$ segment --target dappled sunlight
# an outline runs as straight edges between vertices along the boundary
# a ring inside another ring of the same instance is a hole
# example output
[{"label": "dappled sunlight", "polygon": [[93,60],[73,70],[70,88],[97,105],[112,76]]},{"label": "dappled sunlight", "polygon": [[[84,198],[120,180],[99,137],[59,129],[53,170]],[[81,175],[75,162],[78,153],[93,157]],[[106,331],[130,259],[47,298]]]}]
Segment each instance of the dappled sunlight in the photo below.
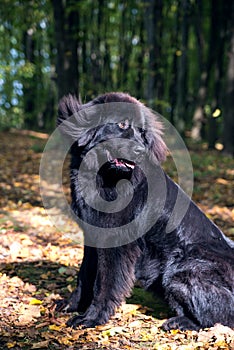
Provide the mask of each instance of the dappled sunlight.
[{"label": "dappled sunlight", "polygon": [[[222,250],[222,244],[215,243],[214,252],[206,245],[216,241],[214,232],[209,236],[209,222],[177,188],[173,180],[223,232],[234,241],[234,139],[233,96],[234,74],[234,1],[175,0],[171,1],[118,1],[32,0],[28,1],[0,0],[0,299],[0,349],[25,350],[33,349],[66,350],[187,350],[234,349],[234,330],[219,324],[199,331],[178,330],[213,324],[218,320],[230,325],[224,318],[231,313],[232,305],[213,297],[213,290],[227,292],[230,278],[225,280],[227,268],[216,272],[220,276],[216,285],[213,278],[202,278],[209,270],[209,262],[200,269],[202,251],[206,248],[205,257]],[[166,303],[142,289],[138,280],[128,299],[106,324],[90,329],[84,329],[77,325],[91,326],[107,320],[108,314],[132,286],[130,281],[138,275],[138,269],[144,286],[166,289],[165,295],[178,314],[177,318]],[[55,312],[55,300],[68,297],[77,286],[72,308],[85,306],[93,299],[86,315],[76,315],[72,321],[65,311],[67,302],[61,301]],[[124,246],[116,250],[96,252],[88,247],[84,257],[84,237],[80,226],[84,228],[86,245]],[[190,259],[196,254],[198,269],[191,263],[191,274],[183,275],[183,256],[186,263],[188,245]],[[191,234],[207,246],[193,244],[195,239],[184,240],[184,249],[177,245],[174,256],[172,245],[184,236],[188,236],[192,226]],[[123,110],[118,103],[110,113],[111,100],[113,105],[125,97],[125,102],[133,101],[145,105],[139,112],[132,104]],[[142,258],[133,249],[125,254],[126,243],[139,236],[143,237],[136,242]],[[153,237],[143,236],[151,227],[156,228],[162,221],[162,225]],[[163,170],[172,179],[159,178],[161,159]],[[211,290],[198,288],[200,282],[208,282]],[[180,273],[171,278],[177,261]],[[160,237],[164,223],[169,235]],[[153,119],[162,119],[163,129]],[[76,331],[66,325],[69,318],[69,325],[78,326]],[[212,256],[210,262],[213,267],[217,258]],[[126,223],[120,229],[116,226],[120,221]],[[227,248],[227,261],[233,250]],[[131,105],[138,119],[132,118]],[[219,316],[212,321],[212,311]],[[81,158],[75,156],[71,164],[72,155],[81,154]],[[195,296],[189,303],[186,296]],[[207,292],[212,294],[206,303]],[[206,305],[210,309],[205,318]],[[150,168],[157,160],[157,167]],[[104,119],[106,111],[109,123]],[[74,123],[68,118],[74,115]],[[93,171],[95,162],[99,168]],[[200,238],[199,229],[205,235]],[[171,273],[163,275],[167,268]]]},{"label": "dappled sunlight", "polygon": [[[165,349],[180,348],[192,349],[200,347],[207,349],[219,342],[224,347],[231,342],[232,330],[217,326],[212,329],[200,332],[190,331],[183,332],[176,330],[166,333],[159,328],[167,316],[167,309],[156,300],[155,305],[149,300],[145,307],[142,300],[148,300],[146,295],[139,296],[139,288],[135,288],[132,296],[129,300],[130,304],[123,304],[107,324],[96,328],[91,331],[82,329],[72,330],[66,327],[65,323],[70,317],[66,314],[54,312],[54,300],[66,296],[75,288],[76,280],[76,274],[83,257],[83,237],[81,231],[75,222],[68,218],[62,216],[64,232],[59,231],[51,222],[51,217],[59,214],[59,208],[52,207],[46,211],[43,206],[40,198],[38,173],[41,154],[38,147],[32,147],[37,143],[37,139],[32,139],[27,135],[4,133],[1,160],[5,167],[0,169],[0,201],[1,205],[0,216],[0,297],[1,301],[0,320],[0,326],[3,330],[2,335],[6,342],[8,348],[28,348],[28,338],[34,340],[35,348],[49,348],[51,343],[62,349],[88,343],[89,347],[97,348],[99,343],[103,346],[117,348],[121,339],[121,348],[136,349],[149,349],[153,343],[156,349],[163,344]],[[233,223],[234,219],[233,198],[231,194],[233,183],[233,172],[231,164],[219,154],[208,153],[209,160],[207,165],[203,155],[196,154],[194,167],[197,171],[195,179],[194,199],[205,212],[207,216],[219,224],[227,235],[234,239]],[[48,192],[56,205],[56,189],[46,184]],[[16,138],[21,150],[15,158],[13,140]],[[169,162],[164,165],[171,173],[172,177],[176,176],[176,170]],[[65,181],[65,193],[69,194],[68,175]],[[216,167],[216,157],[220,163]],[[44,144],[40,144],[42,153]]]}]

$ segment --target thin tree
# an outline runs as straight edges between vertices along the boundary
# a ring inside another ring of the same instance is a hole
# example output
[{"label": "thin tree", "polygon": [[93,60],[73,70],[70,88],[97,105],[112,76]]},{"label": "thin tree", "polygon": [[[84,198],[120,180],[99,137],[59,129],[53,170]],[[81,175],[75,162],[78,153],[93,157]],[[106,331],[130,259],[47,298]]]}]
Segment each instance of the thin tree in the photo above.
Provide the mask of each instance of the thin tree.
[{"label": "thin tree", "polygon": [[177,96],[176,111],[175,115],[176,117],[175,123],[180,131],[183,132],[187,121],[187,115],[186,111],[188,96],[188,45],[189,31],[190,1],[188,0],[182,0],[181,3],[182,10],[181,33],[181,55],[178,64]]},{"label": "thin tree", "polygon": [[79,2],[72,0],[52,0],[53,9],[54,15],[55,31],[55,35],[57,51],[57,58],[56,69],[57,75],[58,97],[60,98],[64,95],[71,93],[78,94],[78,55],[77,51],[78,45],[79,19],[77,7]]},{"label": "thin tree", "polygon": [[230,28],[229,26],[230,32],[230,42],[228,54],[227,82],[226,83],[225,103],[224,116],[224,130],[223,135],[224,149],[225,153],[229,154],[233,156],[234,154],[234,120],[233,116],[234,106],[234,4],[232,0],[228,1],[230,10],[229,12],[230,18],[229,22]]},{"label": "thin tree", "polygon": [[147,83],[145,96],[147,100],[149,105],[154,108],[155,106],[159,111],[159,105],[157,105],[158,101],[162,100],[163,94],[163,80],[161,72],[161,67],[162,63],[161,59],[162,49],[162,14],[163,4],[162,0],[145,0],[145,25],[146,29],[147,37],[146,43],[148,48],[148,56],[149,54],[148,62]]},{"label": "thin tree", "polygon": [[199,70],[200,80],[197,96],[196,105],[193,117],[193,124],[191,132],[191,136],[194,140],[198,141],[202,139],[203,128],[205,121],[205,112],[204,108],[206,100],[207,94],[207,75],[208,75],[206,62],[205,59],[205,41],[202,23],[204,22],[203,11],[203,4],[202,0],[196,0],[193,10],[194,10],[194,28],[197,41],[198,66]]}]

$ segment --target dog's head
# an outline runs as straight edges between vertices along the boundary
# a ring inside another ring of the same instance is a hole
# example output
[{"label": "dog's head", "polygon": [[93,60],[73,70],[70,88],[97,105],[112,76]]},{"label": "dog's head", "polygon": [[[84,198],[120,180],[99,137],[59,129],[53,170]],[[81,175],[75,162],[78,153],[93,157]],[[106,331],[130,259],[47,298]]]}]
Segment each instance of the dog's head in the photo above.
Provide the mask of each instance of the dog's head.
[{"label": "dog's head", "polygon": [[[162,162],[166,156],[167,149],[162,137],[162,125],[157,119],[157,115],[137,100],[129,95],[124,93],[107,93],[96,98],[90,102],[85,104],[81,104],[76,97],[69,95],[60,100],[58,118],[58,124],[63,134],[72,137],[73,141],[72,152],[73,158],[83,160],[87,170],[91,171],[92,168],[99,169],[99,173],[103,176],[108,173],[108,178],[117,181],[121,178],[129,179],[136,165],[137,161],[147,150],[153,162],[158,163]],[[73,118],[71,123],[68,121]]]},{"label": "dog's head", "polygon": [[[58,127],[63,135],[69,139],[69,147],[71,144],[71,183],[72,209],[79,223],[86,233],[85,238],[87,244],[96,246],[97,242],[100,247],[118,246],[134,240],[139,227],[144,231],[144,226],[152,221],[147,219],[152,215],[155,220],[155,211],[153,207],[149,208],[149,204],[153,195],[157,200],[157,206],[159,213],[164,202],[165,177],[162,173],[159,163],[165,160],[167,149],[162,137],[162,126],[157,115],[133,97],[123,93],[109,93],[100,96],[88,103],[82,104],[74,97],[70,95],[62,99],[59,104]],[[150,212],[145,221],[145,211]]]}]

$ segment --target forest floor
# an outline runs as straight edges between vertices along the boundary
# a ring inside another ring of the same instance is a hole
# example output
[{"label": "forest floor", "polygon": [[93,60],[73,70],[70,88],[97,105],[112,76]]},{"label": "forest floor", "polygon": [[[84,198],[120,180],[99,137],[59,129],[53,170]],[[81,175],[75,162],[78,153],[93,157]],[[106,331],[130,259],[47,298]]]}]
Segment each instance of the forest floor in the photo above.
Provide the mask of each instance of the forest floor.
[{"label": "forest floor", "polygon": [[[0,133],[0,282],[0,349],[62,349],[161,349],[165,350],[176,349],[234,349],[234,330],[220,325],[199,332],[191,331],[184,332],[177,330],[165,332],[159,327],[168,316],[168,308],[160,301],[155,299],[149,294],[136,287],[131,298],[121,307],[106,325],[90,329],[80,329],[74,330],[65,326],[70,315],[55,312],[54,300],[67,296],[75,286],[76,274],[79,269],[83,253],[82,234],[75,235],[76,239],[72,240],[68,232],[77,232],[77,225],[68,220],[63,233],[52,225],[41,201],[39,186],[39,166],[47,135],[31,132],[13,132]],[[205,212],[224,232],[228,236],[234,239],[234,209],[233,196],[234,174],[234,161],[216,151],[207,151],[204,145],[191,146],[190,152],[194,168],[195,184],[193,198]],[[168,162],[165,167],[172,177],[176,174]],[[69,176],[65,174],[64,182],[69,188]]]}]

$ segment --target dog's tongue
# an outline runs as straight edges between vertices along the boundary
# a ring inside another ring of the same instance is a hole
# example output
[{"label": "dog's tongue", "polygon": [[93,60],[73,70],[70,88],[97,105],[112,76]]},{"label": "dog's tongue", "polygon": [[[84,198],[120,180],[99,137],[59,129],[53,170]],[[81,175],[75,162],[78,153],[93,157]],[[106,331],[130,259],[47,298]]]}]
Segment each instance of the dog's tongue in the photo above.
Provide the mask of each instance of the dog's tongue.
[{"label": "dog's tongue", "polygon": [[120,167],[127,166],[129,168],[134,169],[134,164],[132,163],[130,163],[124,160],[114,159],[114,161],[115,165]]},{"label": "dog's tongue", "polygon": [[116,166],[123,166],[126,164],[121,160],[115,159],[114,162]]}]

